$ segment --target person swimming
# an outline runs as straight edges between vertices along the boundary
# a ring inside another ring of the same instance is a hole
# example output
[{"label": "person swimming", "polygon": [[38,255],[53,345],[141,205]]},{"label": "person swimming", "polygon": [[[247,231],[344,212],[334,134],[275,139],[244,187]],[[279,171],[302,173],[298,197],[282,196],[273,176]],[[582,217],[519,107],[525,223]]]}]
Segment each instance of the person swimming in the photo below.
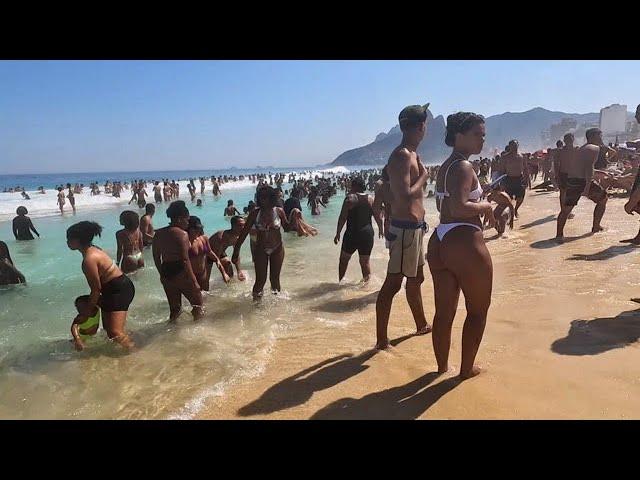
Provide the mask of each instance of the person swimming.
[{"label": "person swimming", "polygon": [[31,231],[40,237],[39,233],[35,228],[30,218],[25,215],[29,214],[25,206],[19,206],[16,210],[17,216],[13,219],[12,226],[13,233],[17,241],[18,240],[33,240],[34,238]]},{"label": "person swimming", "polygon": [[85,346],[83,342],[83,337],[92,336],[96,334],[99,328],[100,320],[100,310],[96,305],[91,311],[86,314],[91,315],[87,318],[81,314],[86,311],[90,300],[90,295],[83,295],[76,298],[74,303],[77,310],[78,314],[73,321],[71,327],[72,340],[74,343],[76,350],[80,351],[84,350]]},{"label": "person swimming", "polygon": [[117,263],[124,273],[131,273],[136,271],[140,268],[144,267],[144,259],[142,253],[142,249],[144,245],[143,235],[139,228],[140,222],[138,213],[128,210],[120,213],[120,224],[125,228],[116,232],[117,250]]}]

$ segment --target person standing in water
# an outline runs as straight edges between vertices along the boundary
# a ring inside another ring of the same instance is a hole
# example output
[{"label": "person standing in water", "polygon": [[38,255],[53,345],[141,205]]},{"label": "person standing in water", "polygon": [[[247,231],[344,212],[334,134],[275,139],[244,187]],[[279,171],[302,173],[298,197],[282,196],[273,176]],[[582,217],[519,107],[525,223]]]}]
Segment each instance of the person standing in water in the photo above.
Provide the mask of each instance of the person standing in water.
[{"label": "person standing in water", "polygon": [[117,250],[117,263],[124,273],[131,273],[136,271],[140,268],[144,267],[144,259],[142,255],[143,241],[143,236],[139,227],[140,223],[138,213],[128,210],[120,213],[120,224],[125,228],[116,232]]},{"label": "person standing in water", "polygon": [[141,217],[140,222],[140,230],[142,233],[144,246],[151,246],[152,244],[155,233],[154,228],[152,222],[153,215],[155,214],[155,206],[152,204],[147,204],[145,207],[145,214]]},{"label": "person standing in water", "polygon": [[399,124],[403,135],[402,142],[391,153],[387,165],[391,193],[393,197],[390,226],[386,236],[390,247],[390,257],[387,269],[387,274],[376,301],[376,349],[386,349],[389,345],[387,330],[391,307],[394,298],[402,286],[403,280],[406,276],[406,297],[412,312],[418,334],[425,334],[431,331],[425,317],[422,301],[421,286],[424,280],[423,268],[424,262],[423,238],[427,227],[424,217],[423,188],[428,179],[428,173],[417,153],[418,147],[425,135],[429,103],[424,106],[415,105],[406,107],[399,113]]},{"label": "person standing in water", "polygon": [[57,202],[62,216],[63,212],[63,208],[66,202],[65,197],[65,195],[61,186],[57,187],[58,192],[57,197]]},{"label": "person standing in water", "polygon": [[266,186],[260,188],[257,192],[257,208],[250,213],[235,245],[231,261],[235,263],[239,261],[240,248],[254,226],[257,232],[254,253],[254,263],[256,279],[253,288],[253,295],[254,301],[262,298],[268,270],[272,293],[276,294],[281,291],[280,274],[285,254],[284,245],[282,241],[281,226],[288,226],[288,221],[283,209],[275,207],[278,197],[277,192],[273,187]]},{"label": "person standing in water", "polygon": [[194,320],[200,319],[204,314],[203,298],[199,285],[192,268],[189,256],[190,244],[187,232],[190,214],[183,200],[171,202],[166,212],[167,216],[170,220],[169,226],[156,230],[152,247],[154,262],[159,273],[161,282],[166,294],[170,309],[170,321],[175,321],[181,313],[182,296],[184,295],[192,306],[192,313]]},{"label": "person standing in water", "polygon": [[207,261],[217,265],[220,272],[225,283],[229,283],[230,278],[221,263],[219,258],[211,248],[209,242],[209,238],[204,234],[204,230],[201,222],[199,218],[194,215],[190,216],[187,231],[189,236],[190,246],[189,255],[192,268],[201,290],[205,291],[209,291],[210,270],[207,269]]},{"label": "person standing in water", "polygon": [[[238,280],[242,281],[246,278],[240,267],[240,257],[236,262],[232,262],[226,253],[226,248],[235,246],[240,234],[244,228],[245,224],[245,219],[241,216],[235,216],[230,219],[231,229],[215,232],[209,239],[209,244],[212,250],[219,259],[224,269],[229,277],[233,277],[233,265],[235,265],[237,273]],[[208,261],[208,276],[210,276],[211,271],[214,261]]]},{"label": "person standing in water", "polygon": [[561,244],[564,239],[564,227],[572,210],[577,204],[581,196],[585,196],[595,203],[593,218],[592,233],[596,233],[603,230],[600,223],[606,209],[607,193],[599,184],[592,180],[594,165],[598,157],[600,150],[599,146],[602,142],[602,133],[597,127],[586,130],[586,137],[587,143],[577,150],[575,156],[570,156],[565,165],[567,173],[566,185],[567,186],[563,205],[557,219],[557,231],[556,240]]},{"label": "person standing in water", "polygon": [[155,181],[153,189],[155,203],[162,203],[163,199],[162,198],[162,188],[158,181]]},{"label": "person standing in water", "polygon": [[12,259],[11,259],[8,247],[6,243],[0,240],[0,286],[7,285],[26,283],[25,276],[16,268]]},{"label": "person standing in water", "polygon": [[33,240],[34,238],[31,231],[40,237],[30,218],[26,216],[29,213],[25,206],[19,206],[16,210],[17,216],[13,219],[12,226],[13,233],[17,241],[18,240]]},{"label": "person standing in water", "polygon": [[68,190],[67,198],[68,198],[74,214],[76,213],[75,202],[74,191],[73,193],[72,187],[70,183],[67,183],[66,186]]},{"label": "person standing in water", "polygon": [[460,291],[464,294],[467,314],[463,328],[461,378],[466,379],[479,374],[480,370],[474,363],[485,328],[487,315],[491,300],[493,270],[491,257],[484,241],[481,216],[485,216],[491,228],[495,224],[491,203],[482,200],[483,190],[468,158],[482,151],[485,135],[485,122],[482,116],[468,112],[458,112],[447,117],[445,144],[453,148],[453,152],[440,169],[436,183],[436,205],[440,213],[440,223],[429,239],[427,258],[434,285],[435,312],[433,323],[433,343],[439,374],[447,371],[453,321],[456,313]]},{"label": "person standing in water", "polygon": [[[134,342],[130,339],[125,330],[128,310],[135,296],[135,287],[131,281],[105,252],[92,244],[94,238],[101,235],[102,227],[95,222],[83,221],[73,225],[67,229],[67,244],[70,249],[81,251],[83,258],[82,269],[91,291],[83,310],[74,320],[74,324],[83,325],[92,315],[98,305],[102,311],[102,322],[109,338],[127,349],[134,347]],[[76,348],[81,351],[84,347],[81,341],[76,341]]]},{"label": "person standing in water", "polygon": [[224,211],[224,217],[232,217],[236,215],[240,215],[240,213],[235,206],[233,200],[228,200],[227,206]]},{"label": "person standing in water", "polygon": [[351,257],[358,250],[360,264],[364,283],[369,280],[371,272],[369,260],[374,244],[374,231],[370,218],[374,217],[378,226],[379,234],[382,235],[383,227],[381,219],[373,210],[373,199],[365,192],[366,186],[362,177],[357,177],[351,180],[351,192],[345,198],[338,221],[336,235],[334,239],[335,244],[339,244],[341,232],[346,222],[347,226],[342,244],[339,262],[339,281],[343,280]]}]

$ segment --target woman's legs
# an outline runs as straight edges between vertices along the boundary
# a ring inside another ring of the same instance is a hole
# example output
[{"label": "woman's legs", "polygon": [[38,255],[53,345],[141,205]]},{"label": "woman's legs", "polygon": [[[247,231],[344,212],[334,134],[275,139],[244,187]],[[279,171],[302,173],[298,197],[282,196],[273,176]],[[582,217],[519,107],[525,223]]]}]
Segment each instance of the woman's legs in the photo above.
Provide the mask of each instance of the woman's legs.
[{"label": "woman's legs", "polygon": [[371,273],[370,262],[370,255],[359,255],[359,261],[361,268],[363,279],[364,282],[368,282],[370,278]]},{"label": "woman's legs", "polygon": [[448,371],[448,362],[451,340],[451,332],[460,294],[460,288],[454,274],[447,270],[441,258],[441,244],[435,231],[430,238],[428,246],[427,259],[432,277],[434,290],[435,310],[433,322],[432,339],[439,374]]},{"label": "woman's legs", "polygon": [[268,263],[269,259],[264,250],[256,246],[254,253],[254,265],[256,277],[253,289],[253,296],[254,300],[262,297],[265,283],[266,284]]},{"label": "woman's legs", "polygon": [[280,277],[281,269],[283,264],[284,256],[284,246],[282,243],[279,248],[270,254],[269,261],[270,265],[269,270],[270,282],[272,291],[281,292]]},{"label": "woman's legs", "polygon": [[486,323],[486,319],[491,300],[493,268],[490,255],[481,232],[469,227],[462,226],[454,229],[448,233],[441,245],[440,256],[447,270],[453,274],[465,297],[467,313],[463,329],[462,348],[462,362],[460,372],[461,378],[469,378],[480,373],[480,369],[474,366],[474,361],[482,339]]},{"label": "woman's legs", "polygon": [[103,326],[107,333],[108,337],[122,346],[127,349],[135,347],[134,343],[127,334],[125,328],[126,327],[127,311],[108,312],[102,311]]},{"label": "woman's legs", "polygon": [[343,279],[345,275],[347,270],[348,264],[352,255],[352,253],[345,252],[344,250],[341,250],[339,260],[339,282]]},{"label": "woman's legs", "polygon": [[170,315],[169,320],[173,321],[177,319],[181,312],[181,293],[178,287],[175,285],[173,280],[161,279],[161,282],[165,292],[170,309]]}]

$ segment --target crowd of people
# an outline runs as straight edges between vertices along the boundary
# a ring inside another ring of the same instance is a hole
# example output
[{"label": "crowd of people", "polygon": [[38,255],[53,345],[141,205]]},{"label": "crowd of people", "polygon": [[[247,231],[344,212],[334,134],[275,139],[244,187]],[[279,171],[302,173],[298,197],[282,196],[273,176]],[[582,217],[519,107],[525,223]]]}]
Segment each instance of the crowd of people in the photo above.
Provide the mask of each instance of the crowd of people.
[{"label": "crowd of people", "polygon": [[[333,243],[342,243],[338,263],[338,282],[344,278],[351,257],[357,250],[363,281],[368,281],[371,275],[370,257],[375,241],[374,221],[379,239],[384,237],[389,256],[386,275],[376,301],[376,349],[388,348],[387,328],[393,301],[406,278],[405,294],[419,335],[431,333],[439,373],[447,372],[452,326],[461,292],[465,295],[466,315],[462,336],[462,360],[459,374],[464,380],[481,372],[474,362],[484,333],[492,292],[493,264],[482,233],[488,228],[495,228],[499,236],[512,227],[528,191],[541,173],[541,183],[533,188],[560,192],[556,241],[563,242],[565,224],[582,196],[594,202],[592,234],[600,233],[609,193],[616,188],[632,193],[624,208],[628,214],[640,213],[640,159],[633,148],[605,145],[599,128],[588,129],[584,146],[576,147],[573,133],[568,133],[551,148],[533,153],[520,153],[518,140],[511,140],[500,154],[490,158],[482,157],[486,131],[484,118],[476,113],[460,112],[447,116],[445,143],[452,152],[440,166],[425,166],[418,151],[427,129],[427,105],[408,106],[398,115],[402,139],[381,171],[373,169],[347,174],[311,177],[293,174],[259,174],[235,177],[211,177],[211,192],[219,197],[221,184],[249,178],[256,187],[254,199],[240,212],[231,199],[222,214],[230,219],[230,227],[207,236],[200,218],[191,214],[185,202],[179,199],[179,184],[167,179],[153,182],[154,203],[170,202],[166,211],[170,224],[155,231],[153,224],[155,205],[147,202],[147,181],[137,180],[131,183],[132,199],[145,212],[143,216],[129,209],[121,213],[115,261],[92,242],[103,230],[96,222],[82,221],[67,229],[67,246],[83,254],[82,269],[91,292],[76,299],[77,314],[70,329],[77,349],[84,349],[83,336],[94,334],[101,319],[108,336],[127,349],[135,345],[125,330],[128,309],[135,296],[135,288],[128,275],[145,266],[142,251],[149,247],[169,306],[169,320],[174,321],[181,313],[183,295],[191,305],[194,320],[205,315],[203,293],[209,290],[214,264],[224,282],[247,279],[241,267],[240,250],[248,236],[255,273],[252,295],[257,302],[263,297],[267,279],[275,296],[283,290],[280,279],[285,257],[285,232],[312,238],[319,232],[304,219],[302,203],[304,199],[312,217],[320,214],[338,192],[345,192]],[[27,281],[12,261],[6,244],[0,241],[0,285]],[[39,234],[22,205],[13,221],[13,232],[17,240],[31,240]],[[435,312],[432,325],[426,320],[421,289],[427,263],[434,287]],[[426,242],[425,197],[433,196],[441,220]],[[73,194],[79,191],[69,184],[57,187],[61,212],[67,198],[74,209]],[[196,178],[187,183],[192,202],[197,198]],[[206,178],[199,177],[201,197],[206,191]],[[622,241],[640,245],[640,231],[636,237]],[[118,182],[109,185],[111,193],[118,189]],[[640,124],[640,105],[635,116]]]}]

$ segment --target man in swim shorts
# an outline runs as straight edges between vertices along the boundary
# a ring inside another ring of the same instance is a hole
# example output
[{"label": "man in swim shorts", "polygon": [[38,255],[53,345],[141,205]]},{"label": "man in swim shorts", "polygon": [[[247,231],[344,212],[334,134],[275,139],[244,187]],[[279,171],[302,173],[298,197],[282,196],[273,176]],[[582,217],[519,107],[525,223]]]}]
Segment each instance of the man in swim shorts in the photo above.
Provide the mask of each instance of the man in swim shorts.
[{"label": "man in swim shorts", "polygon": [[516,198],[515,213],[515,217],[518,218],[518,209],[523,202],[525,195],[525,186],[527,185],[528,173],[526,163],[522,155],[518,153],[519,143],[515,140],[511,140],[508,145],[507,154],[502,157],[504,164],[505,172],[507,176],[504,181],[504,190],[510,198]]},{"label": "man in swim shorts", "polygon": [[424,106],[416,105],[405,107],[399,115],[399,123],[403,136],[401,143],[392,151],[387,164],[390,190],[393,197],[391,208],[391,220],[386,236],[389,242],[390,254],[386,278],[377,298],[376,307],[377,349],[384,349],[388,347],[387,327],[393,299],[400,289],[404,278],[407,277],[406,290],[406,297],[413,315],[418,334],[425,334],[431,331],[431,327],[427,324],[422,303],[421,286],[424,280],[423,268],[425,261],[425,252],[423,242],[425,233],[428,228],[424,219],[423,189],[428,179],[428,172],[420,160],[417,149],[425,135],[429,104]]},{"label": "man in swim shorts", "polygon": [[557,225],[557,234],[556,238],[559,242],[563,242],[563,232],[566,221],[571,211],[577,204],[581,196],[585,196],[596,204],[594,211],[592,233],[596,233],[603,230],[600,223],[606,207],[607,199],[607,193],[598,183],[592,180],[594,165],[598,157],[600,150],[599,146],[602,142],[602,133],[597,127],[586,130],[587,143],[578,149],[575,154],[567,157],[565,165],[567,173],[566,186],[566,191],[562,208],[558,216]]}]

